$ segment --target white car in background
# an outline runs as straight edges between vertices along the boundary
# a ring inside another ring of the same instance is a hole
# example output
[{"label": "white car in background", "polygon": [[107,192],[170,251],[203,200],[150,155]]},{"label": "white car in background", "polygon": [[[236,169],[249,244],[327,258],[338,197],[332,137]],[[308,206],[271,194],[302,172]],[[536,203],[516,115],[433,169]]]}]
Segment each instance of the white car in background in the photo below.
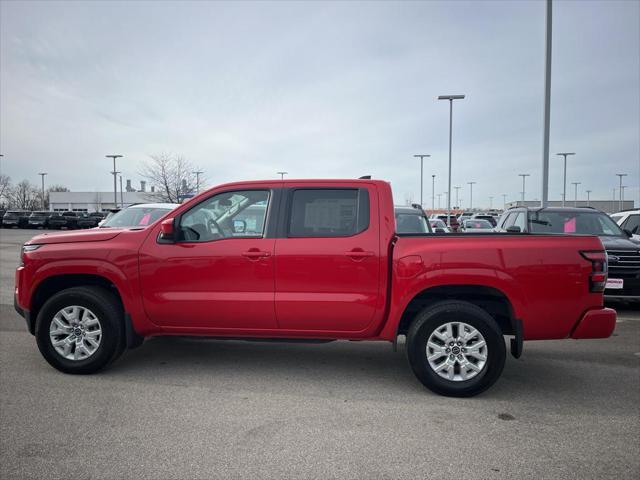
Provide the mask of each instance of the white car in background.
[{"label": "white car in background", "polygon": [[609,215],[622,229],[631,233],[634,241],[640,242],[640,210],[637,209],[633,210],[628,210]]},{"label": "white car in background", "polygon": [[450,233],[450,230],[444,221],[440,219],[436,218],[431,218],[430,220],[429,218],[429,223],[433,232],[438,233]]},{"label": "white car in background", "polygon": [[159,219],[172,210],[179,206],[179,204],[167,203],[150,203],[148,204],[134,204],[108,216],[99,226],[99,228],[144,228]]}]

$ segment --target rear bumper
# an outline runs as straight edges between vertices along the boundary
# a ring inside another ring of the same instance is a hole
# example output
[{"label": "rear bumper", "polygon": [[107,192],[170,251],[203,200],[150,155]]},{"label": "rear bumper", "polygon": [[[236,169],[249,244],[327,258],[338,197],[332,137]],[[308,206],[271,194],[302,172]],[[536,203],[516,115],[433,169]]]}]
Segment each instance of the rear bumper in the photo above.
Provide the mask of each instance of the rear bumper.
[{"label": "rear bumper", "polygon": [[587,311],[571,334],[571,338],[578,339],[607,338],[611,336],[615,328],[616,320],[616,311],[609,308],[600,309]]}]

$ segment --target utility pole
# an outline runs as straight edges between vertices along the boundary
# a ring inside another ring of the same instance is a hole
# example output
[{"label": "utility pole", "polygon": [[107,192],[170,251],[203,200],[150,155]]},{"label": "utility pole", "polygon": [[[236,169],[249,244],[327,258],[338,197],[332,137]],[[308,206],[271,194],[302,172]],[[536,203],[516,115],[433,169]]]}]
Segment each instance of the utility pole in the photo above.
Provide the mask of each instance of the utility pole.
[{"label": "utility pole", "polygon": [[456,191],[456,203],[455,208],[460,208],[460,204],[458,199],[459,197],[459,189],[462,187],[458,186],[454,186],[454,188]]},{"label": "utility pole", "polygon": [[432,210],[435,210],[435,180],[436,176],[434,173],[432,176]]},{"label": "utility pole", "polygon": [[471,182],[467,182],[470,186],[470,210],[472,210],[473,206],[472,202],[473,198],[473,185],[477,183],[478,182],[473,181]]},{"label": "utility pole", "polygon": [[200,183],[199,179],[200,175],[204,173],[203,171],[194,171],[196,172],[191,172],[196,175],[196,194],[200,193],[199,192],[199,187]]},{"label": "utility pole", "polygon": [[526,177],[530,176],[530,174],[519,174],[519,176],[521,176],[523,180],[522,200],[524,206],[525,196],[525,185]]},{"label": "utility pole", "polygon": [[124,156],[120,155],[107,155],[104,157],[109,158],[113,159],[113,170],[111,173],[113,174],[114,186],[114,207],[117,208],[117,203],[118,205],[117,198],[117,174],[121,172],[116,172],[116,160],[117,158],[121,158]]},{"label": "utility pole", "polygon": [[37,174],[41,176],[42,186],[42,210],[45,210],[45,188],[44,184],[45,180],[45,176],[48,174],[46,172],[42,172]]},{"label": "utility pole", "polygon": [[424,154],[417,154],[413,156],[420,159],[420,205],[422,210],[424,208],[423,199],[423,162],[424,158],[430,157],[430,155]]},{"label": "utility pole", "polygon": [[285,175],[289,173],[284,171],[280,171],[276,173],[279,174],[281,176],[281,180],[285,179],[284,178],[284,174]]},{"label": "utility pole", "polygon": [[452,108],[453,100],[464,99],[466,95],[442,95],[438,96],[438,100],[448,100],[450,107],[449,137],[449,165],[448,180],[447,213],[447,223],[450,228],[451,224],[451,192],[452,162]]},{"label": "utility pole", "polygon": [[582,182],[572,182],[572,185],[574,185],[575,189],[574,203],[574,207],[578,206],[577,205],[578,187],[581,183]]},{"label": "utility pole", "polygon": [[622,185],[623,177],[627,176],[627,174],[617,174],[615,175],[619,177],[619,182],[620,190],[619,188],[620,196],[620,204],[619,211],[623,210],[623,202],[622,204],[623,198],[623,189]]},{"label": "utility pole", "polygon": [[587,206],[590,206],[590,194],[592,190],[586,190],[587,198]]},{"label": "utility pole", "polygon": [[122,177],[121,175],[119,176],[120,188],[121,208],[124,208],[123,193],[122,181]]},{"label": "utility pole", "polygon": [[563,153],[557,153],[556,155],[565,157],[564,158],[563,181],[564,188],[563,186],[563,201],[562,206],[564,207],[565,206],[566,196],[566,188],[567,166],[567,156],[575,155],[575,153],[573,152],[565,152]]},{"label": "utility pole", "polygon": [[546,19],[545,42],[545,84],[544,111],[543,148],[542,171],[542,194],[541,207],[548,207],[549,161],[549,146],[550,124],[550,105],[551,83],[552,51],[552,0],[546,0]]}]

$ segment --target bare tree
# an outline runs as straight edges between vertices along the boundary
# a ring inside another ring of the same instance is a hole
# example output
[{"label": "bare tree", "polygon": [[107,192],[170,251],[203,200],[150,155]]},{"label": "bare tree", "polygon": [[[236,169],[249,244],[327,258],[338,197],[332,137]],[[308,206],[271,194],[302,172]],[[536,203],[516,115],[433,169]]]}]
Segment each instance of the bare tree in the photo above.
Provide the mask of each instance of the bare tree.
[{"label": "bare tree", "polygon": [[11,188],[11,180],[9,176],[4,174],[0,174],[0,205],[4,205],[8,204],[10,200],[9,195]]},{"label": "bare tree", "polygon": [[69,192],[70,190],[62,185],[58,184],[53,184],[48,188],[48,192]]},{"label": "bare tree", "polygon": [[18,209],[31,210],[38,208],[40,204],[40,194],[38,189],[27,180],[23,180],[14,186],[10,191],[9,198],[10,196],[10,205]]},{"label": "bare tree", "polygon": [[187,160],[183,156],[165,153],[155,155],[150,155],[150,159],[144,163],[139,173],[143,177],[153,186],[155,186],[155,193],[149,193],[149,197],[156,201],[161,201],[171,203],[179,203],[182,195],[191,194],[195,193],[196,187],[196,176],[194,172],[198,170]]}]

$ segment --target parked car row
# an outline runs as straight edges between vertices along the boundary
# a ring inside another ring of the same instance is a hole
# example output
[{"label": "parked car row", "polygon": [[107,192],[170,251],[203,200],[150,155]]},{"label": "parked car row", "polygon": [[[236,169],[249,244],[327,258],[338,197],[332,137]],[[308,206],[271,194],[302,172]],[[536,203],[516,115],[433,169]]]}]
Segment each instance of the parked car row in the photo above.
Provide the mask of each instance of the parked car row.
[{"label": "parked car row", "polygon": [[4,212],[0,211],[1,226],[4,228],[24,228],[63,229],[92,228],[98,226],[98,224],[106,215],[101,212],[91,212],[59,211],[55,212],[47,211],[38,211],[11,210]]}]

